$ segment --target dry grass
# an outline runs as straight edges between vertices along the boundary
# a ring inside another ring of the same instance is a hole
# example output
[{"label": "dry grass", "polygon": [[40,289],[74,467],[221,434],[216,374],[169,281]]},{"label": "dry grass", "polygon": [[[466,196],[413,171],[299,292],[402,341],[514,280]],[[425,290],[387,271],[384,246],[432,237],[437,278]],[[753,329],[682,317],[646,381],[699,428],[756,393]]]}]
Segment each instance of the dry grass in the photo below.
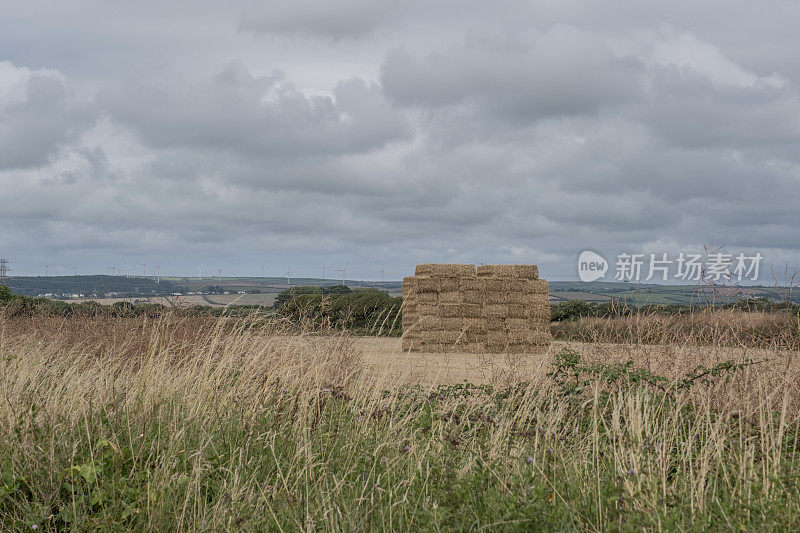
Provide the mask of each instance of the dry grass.
[{"label": "dry grass", "polygon": [[756,347],[796,351],[800,350],[800,317],[789,313],[775,313],[747,312],[739,310],[705,310],[699,309],[686,314],[635,314],[628,316],[605,318],[583,318],[573,321],[560,322],[551,328],[554,338],[558,340],[572,340],[591,343],[694,345],[741,347]]},{"label": "dry grass", "polygon": [[[485,527],[513,529],[795,529],[800,523],[798,436],[799,371],[794,353],[775,348],[700,348],[688,337],[667,347],[637,342],[626,345],[571,344],[582,356],[582,365],[613,369],[615,361],[678,379],[726,360],[764,360],[666,394],[639,381],[585,372],[579,390],[554,375],[554,357],[564,345],[538,356],[475,357],[476,372],[482,363],[495,389],[458,385],[438,388],[422,375],[423,388],[401,386],[411,357],[425,358],[426,354],[387,353],[386,365],[379,365],[368,343],[398,340],[360,341],[344,333],[323,335],[289,331],[282,325],[166,316],[160,319],[0,319],[0,467],[0,528],[200,530],[237,529],[475,529]],[[464,356],[438,354],[457,362]]]}]

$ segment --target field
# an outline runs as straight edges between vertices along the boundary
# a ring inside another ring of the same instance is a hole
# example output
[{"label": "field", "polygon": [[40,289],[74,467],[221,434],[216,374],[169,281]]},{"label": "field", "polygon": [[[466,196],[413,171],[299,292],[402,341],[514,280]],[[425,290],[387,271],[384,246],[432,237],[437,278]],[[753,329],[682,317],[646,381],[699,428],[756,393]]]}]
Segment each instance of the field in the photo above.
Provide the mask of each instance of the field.
[{"label": "field", "polygon": [[[171,316],[158,319],[0,318],[0,430],[0,529],[271,530],[499,529],[504,530],[792,530],[800,526],[800,416],[800,368],[794,334],[782,334],[793,317],[755,319],[759,328],[781,326],[770,335],[752,336],[743,315],[700,316],[691,328],[668,323],[637,324],[638,317],[603,328],[590,321],[576,323],[544,356],[401,354],[398,339],[358,338],[343,332],[304,331],[289,323]],[[661,327],[662,336],[634,338],[632,332]],[[580,334],[596,336],[585,342],[572,340]]]}]

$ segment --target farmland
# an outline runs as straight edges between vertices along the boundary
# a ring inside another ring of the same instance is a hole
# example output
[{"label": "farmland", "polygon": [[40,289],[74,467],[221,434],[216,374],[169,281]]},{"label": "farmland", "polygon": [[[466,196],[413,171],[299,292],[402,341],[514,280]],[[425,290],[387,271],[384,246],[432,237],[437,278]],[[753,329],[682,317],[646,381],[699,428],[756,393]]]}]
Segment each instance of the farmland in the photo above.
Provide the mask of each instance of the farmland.
[{"label": "farmland", "polygon": [[[800,525],[799,376],[796,317],[706,313],[690,328],[658,318],[627,317],[608,324],[606,337],[576,342],[577,333],[602,331],[594,319],[579,319],[545,354],[530,356],[401,353],[398,339],[365,337],[258,317],[245,320],[191,316],[175,312],[156,318],[0,317],[0,387],[4,392],[0,415],[4,439],[0,444],[0,528],[5,529],[284,529],[544,529],[619,530],[795,529]],[[662,336],[636,337],[634,333],[660,328]],[[750,336],[754,325],[770,334]]]}]

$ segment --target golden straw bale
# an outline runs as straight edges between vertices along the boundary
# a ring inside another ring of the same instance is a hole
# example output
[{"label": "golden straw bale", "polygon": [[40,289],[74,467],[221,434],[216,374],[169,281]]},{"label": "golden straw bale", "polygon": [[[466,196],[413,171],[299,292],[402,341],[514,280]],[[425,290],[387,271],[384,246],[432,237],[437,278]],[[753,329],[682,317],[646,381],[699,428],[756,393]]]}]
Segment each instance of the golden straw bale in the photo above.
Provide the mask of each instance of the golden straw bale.
[{"label": "golden straw bale", "polygon": [[440,343],[429,342],[422,345],[419,351],[429,353],[443,353],[447,351],[447,345]]},{"label": "golden straw bale", "polygon": [[444,330],[456,330],[460,331],[462,328],[464,319],[460,317],[446,317],[440,319],[441,328]]},{"label": "golden straw bale", "polygon": [[476,291],[465,291],[461,293],[464,303],[472,304],[476,304],[483,305],[485,302],[485,293]]},{"label": "golden straw bale", "polygon": [[438,293],[438,297],[439,303],[444,304],[454,304],[463,303],[463,296],[461,292],[457,291],[447,291]]},{"label": "golden straw bale", "polygon": [[489,318],[505,318],[508,314],[508,306],[503,304],[488,304],[483,306],[483,316]]},{"label": "golden straw bale", "polygon": [[488,293],[502,291],[503,289],[503,279],[499,278],[484,278],[485,284],[485,291]]},{"label": "golden straw bale", "polygon": [[439,330],[435,331],[425,332],[424,341],[451,345],[457,341],[461,337],[461,332],[457,330]]},{"label": "golden straw bale", "polygon": [[[462,326],[465,330],[469,331],[478,332],[483,332],[487,331],[487,324],[485,319],[481,318],[464,318]],[[498,329],[502,329],[502,325],[498,328]]]},{"label": "golden straw bale", "polygon": [[436,305],[418,304],[416,307],[416,312],[420,317],[431,316],[440,316],[440,306]]},{"label": "golden straw bale", "polygon": [[542,279],[530,279],[525,281],[523,291],[529,294],[542,294],[547,295],[549,292],[549,286],[547,281]]},{"label": "golden straw bale", "polygon": [[420,264],[416,266],[415,272],[416,276],[445,277],[461,278],[464,277],[475,277],[476,273],[475,266],[468,264],[438,264],[430,263],[428,264]]},{"label": "golden straw bale", "polygon": [[478,342],[482,343],[486,342],[487,338],[487,333],[485,330],[481,331],[475,331],[465,330],[462,334],[461,341],[468,343],[473,343]]},{"label": "golden straw bale", "polygon": [[541,318],[531,318],[527,320],[529,320],[530,328],[533,330],[549,330],[550,324],[550,320]]},{"label": "golden straw bale", "polygon": [[504,352],[506,348],[507,344],[506,342],[498,343],[492,343],[486,342],[485,347],[486,353],[495,354],[500,354]]},{"label": "golden straw bale", "polygon": [[484,293],[484,302],[486,305],[507,304],[508,302],[507,294],[502,291],[488,291]]},{"label": "golden straw bale", "polygon": [[505,322],[506,328],[507,330],[526,331],[530,329],[529,320],[522,318],[507,318]]},{"label": "golden straw bale", "polygon": [[552,337],[549,331],[530,331],[529,341],[531,344],[540,345],[548,345],[552,343]]},{"label": "golden straw bale", "polygon": [[483,320],[485,320],[486,330],[489,331],[503,331],[505,328],[505,318],[495,317],[487,317]]},{"label": "golden straw bale", "polygon": [[416,290],[421,293],[424,292],[438,292],[457,291],[459,287],[459,279],[451,277],[432,277],[430,278],[419,278],[416,284]]},{"label": "golden straw bale", "polygon": [[437,305],[439,302],[439,294],[435,292],[424,292],[420,293],[416,293],[414,296],[414,301],[419,304],[432,305]]},{"label": "golden straw bale", "polygon": [[482,316],[482,310],[483,306],[478,304],[460,304],[460,316],[464,318],[478,318]]},{"label": "golden straw bale", "polygon": [[517,278],[534,279],[538,279],[538,267],[535,265],[479,265],[477,268],[477,277],[484,277]]},{"label": "golden straw bale", "polygon": [[460,290],[465,291],[477,291],[482,292],[487,290],[486,285],[486,279],[468,278],[461,278],[459,284],[460,282]]},{"label": "golden straw bale", "polygon": [[440,317],[428,316],[423,316],[418,319],[417,328],[421,331],[435,331],[440,330],[442,326]]},{"label": "golden straw bale", "polygon": [[487,344],[494,345],[507,344],[508,338],[506,331],[489,331],[487,333],[486,340]]},{"label": "golden straw bale", "polygon": [[530,308],[527,306],[519,304],[509,304],[508,307],[508,318],[530,318]]}]

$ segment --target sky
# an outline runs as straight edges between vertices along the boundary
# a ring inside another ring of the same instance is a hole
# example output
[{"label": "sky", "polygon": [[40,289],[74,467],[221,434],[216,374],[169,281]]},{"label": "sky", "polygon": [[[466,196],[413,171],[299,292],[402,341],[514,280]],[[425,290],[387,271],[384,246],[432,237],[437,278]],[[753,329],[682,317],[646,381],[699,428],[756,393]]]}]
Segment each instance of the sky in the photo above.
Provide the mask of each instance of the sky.
[{"label": "sky", "polygon": [[791,0],[719,1],[564,0],[487,2],[474,0],[210,1],[44,1],[6,2],[0,16],[0,256],[8,257],[16,275],[41,275],[62,265],[64,272],[103,273],[111,266],[176,274],[223,270],[223,275],[321,276],[372,279],[401,279],[422,262],[539,264],[541,276],[555,280],[577,279],[577,257],[584,249],[598,252],[613,264],[618,253],[677,254],[721,247],[731,253],[763,254],[766,267],[779,271],[800,263],[800,3]]}]

